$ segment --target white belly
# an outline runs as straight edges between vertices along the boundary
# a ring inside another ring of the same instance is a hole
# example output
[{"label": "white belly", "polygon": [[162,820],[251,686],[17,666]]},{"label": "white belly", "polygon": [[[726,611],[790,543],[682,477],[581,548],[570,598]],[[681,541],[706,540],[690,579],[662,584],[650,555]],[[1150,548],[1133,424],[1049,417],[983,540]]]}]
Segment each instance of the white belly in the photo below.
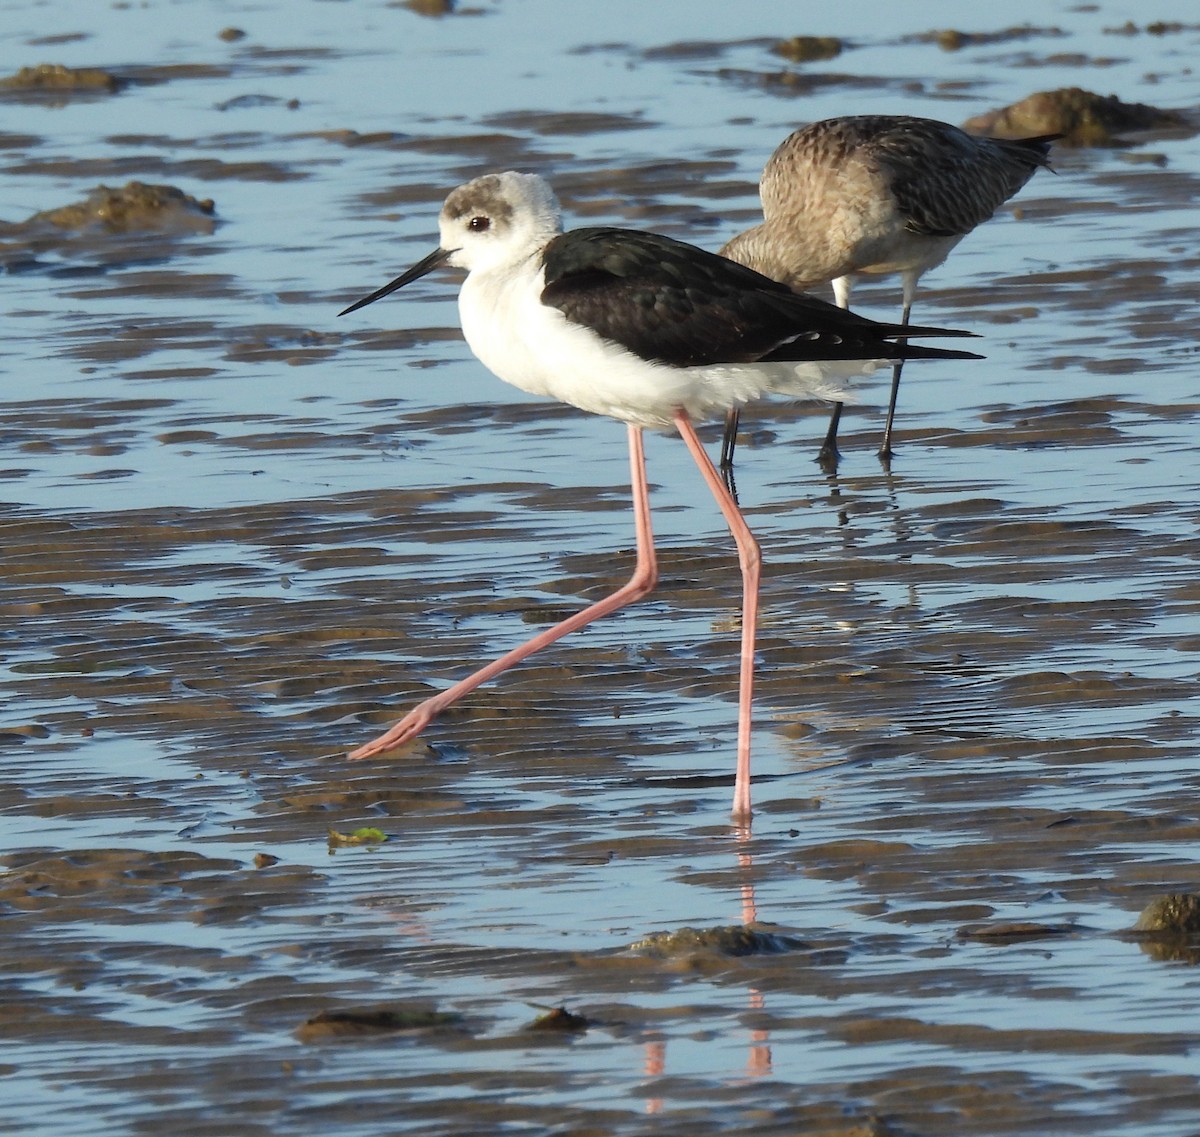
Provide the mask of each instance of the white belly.
[{"label": "white belly", "polygon": [[648,362],[580,325],[571,323],[558,309],[541,304],[543,273],[526,262],[513,268],[472,273],[462,285],[459,300],[460,317],[465,338],[474,354],[499,378],[529,393],[550,398],[595,413],[649,428],[671,428],[674,412],[682,407],[695,422],[722,416],[725,411],[772,391],[798,398],[843,399],[845,379],[872,371],[874,363],[828,364],[744,364],[683,368]]}]

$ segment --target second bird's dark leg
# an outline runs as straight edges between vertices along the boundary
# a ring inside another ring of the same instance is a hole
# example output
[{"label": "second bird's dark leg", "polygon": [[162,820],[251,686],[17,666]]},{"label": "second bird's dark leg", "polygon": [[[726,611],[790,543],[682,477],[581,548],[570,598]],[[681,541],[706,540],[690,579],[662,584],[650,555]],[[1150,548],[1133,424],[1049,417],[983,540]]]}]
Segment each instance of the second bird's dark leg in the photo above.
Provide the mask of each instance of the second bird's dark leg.
[{"label": "second bird's dark leg", "polygon": [[740,418],[740,411],[736,407],[730,409],[727,413],[725,423],[725,432],[722,440],[719,467],[723,472],[732,469]]},{"label": "second bird's dark leg", "polygon": [[[891,443],[903,362],[902,358],[894,362],[889,402],[883,437],[878,453],[879,458],[884,465],[888,466],[893,455]],[[909,323],[911,308],[911,303],[905,303],[902,313],[901,325],[906,327]]]},{"label": "second bird's dark leg", "polygon": [[824,472],[828,474],[836,473],[840,455],[837,444],[837,435],[843,408],[843,403],[837,402],[834,406],[825,438],[816,460]]},{"label": "second bird's dark leg", "polygon": [[737,433],[739,428],[740,413],[737,407],[729,409],[726,416],[725,431],[722,441],[719,468],[723,482],[736,502],[738,498],[733,468],[733,457],[736,446]]}]

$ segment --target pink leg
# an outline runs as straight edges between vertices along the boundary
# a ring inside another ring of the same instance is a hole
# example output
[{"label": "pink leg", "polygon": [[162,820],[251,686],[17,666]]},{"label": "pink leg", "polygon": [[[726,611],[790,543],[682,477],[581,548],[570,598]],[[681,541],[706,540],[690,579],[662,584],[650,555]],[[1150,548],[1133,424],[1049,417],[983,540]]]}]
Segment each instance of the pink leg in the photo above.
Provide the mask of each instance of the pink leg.
[{"label": "pink leg", "polygon": [[637,549],[636,567],[630,581],[616,592],[543,632],[439,694],[421,703],[403,719],[379,737],[351,752],[347,757],[357,760],[375,756],[400,746],[418,735],[443,711],[482,684],[566,635],[645,596],[653,590],[657,581],[657,570],[649,507],[649,499],[641,428],[629,426],[628,431]]},{"label": "pink leg", "polygon": [[738,549],[743,581],[743,603],[739,698],[738,743],[733,812],[734,818],[744,821],[751,816],[750,763],[751,714],[759,586],[761,570],[761,553],[757,542],[746,523],[735,500],[711,462],[686,413],[679,409],[674,416],[674,421],[725,517]]}]

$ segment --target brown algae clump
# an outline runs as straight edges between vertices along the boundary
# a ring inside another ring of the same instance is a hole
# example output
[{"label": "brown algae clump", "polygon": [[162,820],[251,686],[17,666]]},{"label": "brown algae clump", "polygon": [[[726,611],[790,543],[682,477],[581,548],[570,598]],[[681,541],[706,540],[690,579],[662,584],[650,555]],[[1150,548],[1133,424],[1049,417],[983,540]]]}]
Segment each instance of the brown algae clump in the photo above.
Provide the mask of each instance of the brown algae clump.
[{"label": "brown algae clump", "polygon": [[956,29],[939,29],[912,38],[919,42],[932,42],[945,51],[956,51],[972,47],[1008,43],[1039,37],[1061,37],[1068,34],[1058,27],[1041,28],[1026,24],[992,32],[967,32]]},{"label": "brown algae clump", "polygon": [[808,945],[791,937],[742,925],[707,928],[684,927],[674,931],[653,933],[630,945],[630,951],[638,951],[659,958],[685,958],[698,955],[737,957],[764,954],[775,954],[798,949],[805,949]]},{"label": "brown algae clump", "polygon": [[844,46],[843,42],[839,37],[828,36],[796,35],[780,41],[772,48],[773,52],[793,62],[800,63],[833,59],[840,55]]},{"label": "brown algae clump", "polygon": [[193,230],[211,232],[214,227],[215,204],[211,199],[199,200],[173,186],[150,184],[132,181],[123,187],[115,188],[101,185],[92,191],[84,201],[35,214],[28,223],[46,223],[62,229],[82,229],[98,227],[114,233],[147,230]]},{"label": "brown algae clump", "polygon": [[1185,893],[1171,893],[1154,898],[1143,910],[1128,935],[1139,942],[1141,950],[1151,958],[1161,962],[1178,962],[1193,966],[1200,964],[1200,895]]},{"label": "brown algae clump", "polygon": [[428,1007],[377,1006],[373,1007],[352,1007],[318,1012],[296,1029],[296,1038],[307,1043],[332,1039],[352,1038],[460,1027],[463,1021],[460,1015],[438,1011]]},{"label": "brown algae clump", "polygon": [[956,939],[966,940],[995,945],[1022,943],[1028,941],[1073,934],[1079,930],[1072,924],[1047,924],[1029,921],[1017,922],[963,925],[956,932]]},{"label": "brown algae clump", "polygon": [[97,68],[69,68],[60,64],[42,64],[21,68],[16,74],[0,79],[0,87],[24,91],[78,91],[115,93],[124,87],[127,81],[107,71]]},{"label": "brown algae clump", "polygon": [[590,1024],[586,1018],[582,1015],[568,1011],[565,1007],[560,1007],[549,1010],[524,1026],[523,1030],[532,1031],[556,1032],[569,1034],[586,1032]]},{"label": "brown algae clump", "polygon": [[1062,134],[1061,144],[1080,147],[1099,147],[1121,145],[1118,131],[1142,131],[1188,127],[1186,119],[1177,112],[1136,103],[1125,103],[1115,95],[1103,96],[1076,87],[1036,93],[1017,103],[970,119],[962,126],[972,133],[1008,138],[1018,138],[1050,134]]},{"label": "brown algae clump", "polygon": [[1144,908],[1134,926],[1133,932],[1149,936],[1165,937],[1174,936],[1180,937],[1200,934],[1200,895],[1184,893],[1174,893],[1155,898]]}]

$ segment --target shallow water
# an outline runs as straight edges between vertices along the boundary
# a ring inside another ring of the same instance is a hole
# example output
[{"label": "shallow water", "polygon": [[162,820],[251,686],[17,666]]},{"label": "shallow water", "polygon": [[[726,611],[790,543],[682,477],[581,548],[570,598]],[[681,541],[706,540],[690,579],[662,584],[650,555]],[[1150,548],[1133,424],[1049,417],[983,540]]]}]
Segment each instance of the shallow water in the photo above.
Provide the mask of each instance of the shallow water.
[{"label": "shallow water", "polygon": [[[897,110],[955,120],[1066,84],[1200,114],[1193,62],[1200,39],[1190,4],[1009,4],[994,27],[954,5],[844,5],[811,28],[770,3],[665,5],[465,4],[439,20],[393,4],[194,2],[121,7],[3,5],[10,65],[105,66],[134,81],[115,96],[3,97],[1,219],[12,223],[131,179],[169,183],[217,205],[213,233],[0,235],[11,313],[0,355],[0,586],[4,1023],[0,1053],[0,1124],[28,1134],[599,1133],[1082,1134],[1171,1137],[1197,1128],[1195,950],[1124,935],[1151,899],[1199,889],[1197,424],[1195,202],[1200,156],[1188,131],[1111,150],[1068,151],[923,282],[917,319],[981,332],[984,361],[907,368],[892,473],[876,462],[882,380],[847,415],[840,477],[827,480],[812,461],[826,412],[790,405],[748,414],[737,486],[766,553],[753,835],[730,829],[738,576],[715,511],[677,441],[648,440],[663,580],[657,595],[477,693],[400,757],[351,766],[341,757],[418,698],[621,581],[633,561],[623,429],[498,384],[461,344],[449,276],[340,321],[334,313],[432,248],[438,203],[455,183],[513,165],[550,176],[575,222],[649,226],[714,248],[753,219],[758,168],[793,125],[833,114]],[[329,1037],[306,1021],[326,1011],[383,1006],[422,1013],[406,1029]],[[847,36],[854,46],[827,64],[786,65],[768,46],[799,31]],[[988,32],[1028,22],[1032,34],[951,53],[919,38],[938,26]],[[856,293],[859,311],[894,319],[899,295],[886,280]],[[559,1004],[588,1020],[584,1032],[527,1029]],[[370,825],[385,844],[331,848],[326,835]],[[1193,24],[1165,35],[1116,33],[1151,17]],[[709,933],[747,923],[784,940]]]}]

